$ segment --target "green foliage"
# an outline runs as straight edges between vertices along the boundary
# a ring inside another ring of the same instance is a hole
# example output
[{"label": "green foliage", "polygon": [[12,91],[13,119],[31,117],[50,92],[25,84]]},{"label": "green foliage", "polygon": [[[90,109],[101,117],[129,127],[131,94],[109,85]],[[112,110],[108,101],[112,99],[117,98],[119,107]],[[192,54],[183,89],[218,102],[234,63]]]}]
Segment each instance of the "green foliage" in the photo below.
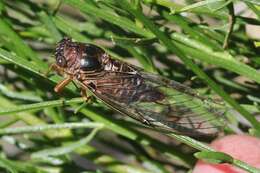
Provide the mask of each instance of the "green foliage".
[{"label": "green foliage", "polygon": [[[174,134],[164,134],[146,129],[125,117],[120,116],[95,99],[91,104],[80,105],[84,102],[80,97],[79,89],[72,84],[59,94],[55,93],[52,88],[63,78],[55,74],[46,75],[49,67],[54,61],[53,54],[57,42],[64,36],[68,36],[77,41],[94,43],[102,47],[116,59],[128,60],[132,63],[136,62],[147,71],[160,74],[172,79],[189,85],[210,98],[221,98],[232,112],[227,114],[227,127],[232,126],[237,128],[225,128],[225,134],[241,132],[259,136],[260,132],[260,125],[255,116],[259,111],[260,57],[258,44],[260,38],[252,38],[246,29],[248,25],[260,25],[260,4],[258,0],[244,0],[240,2],[232,0],[214,0],[196,1],[190,0],[185,4],[178,4],[169,0],[99,0],[69,0],[38,1],[2,0],[0,4],[0,122],[1,145],[0,166],[3,170],[14,173],[23,172],[82,172],[87,170],[95,172],[164,172],[182,171],[186,172],[193,167],[197,157],[208,161],[227,162],[251,172],[257,172],[258,170],[223,153],[216,152],[211,148],[195,139],[185,136]],[[234,14],[234,7],[242,3],[247,5],[239,14]],[[248,10],[255,14],[256,18],[242,17]],[[177,141],[187,144],[186,148],[170,141]],[[202,151],[193,156],[194,149]],[[249,122],[241,121],[241,116]],[[4,144],[8,144],[12,148],[6,148]],[[194,76],[199,77],[193,81]]]}]

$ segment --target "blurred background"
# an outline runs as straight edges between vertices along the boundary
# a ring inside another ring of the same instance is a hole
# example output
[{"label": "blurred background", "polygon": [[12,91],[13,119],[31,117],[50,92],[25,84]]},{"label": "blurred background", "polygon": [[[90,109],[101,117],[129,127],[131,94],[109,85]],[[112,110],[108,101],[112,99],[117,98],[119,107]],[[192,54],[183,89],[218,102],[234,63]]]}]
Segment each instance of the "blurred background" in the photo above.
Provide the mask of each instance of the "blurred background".
[{"label": "blurred background", "polygon": [[238,1],[224,0],[214,1],[208,0],[204,1],[186,0],[179,1],[161,0],[124,0],[120,1],[110,0],[49,0],[45,1],[35,0],[2,0],[0,4],[0,124],[0,147],[0,166],[3,172],[51,172],[55,173],[80,172],[135,172],[146,173],[150,172],[161,173],[191,171],[197,159],[193,154],[200,146],[193,141],[189,141],[183,144],[182,138],[175,139],[171,136],[140,127],[133,121],[114,112],[99,101],[94,99],[91,104],[84,105],[77,87],[71,84],[60,94],[54,93],[53,88],[63,78],[53,73],[45,75],[50,65],[55,62],[53,54],[57,42],[65,36],[71,37],[75,41],[97,44],[106,50],[114,58],[123,60],[139,66],[152,73],[156,73],[194,88],[200,93],[216,100],[221,100],[230,111],[226,118],[227,124],[231,129],[223,131],[220,135],[231,134],[250,134],[254,136],[260,136],[259,112],[260,94],[260,49],[260,3],[255,0],[244,0]]}]

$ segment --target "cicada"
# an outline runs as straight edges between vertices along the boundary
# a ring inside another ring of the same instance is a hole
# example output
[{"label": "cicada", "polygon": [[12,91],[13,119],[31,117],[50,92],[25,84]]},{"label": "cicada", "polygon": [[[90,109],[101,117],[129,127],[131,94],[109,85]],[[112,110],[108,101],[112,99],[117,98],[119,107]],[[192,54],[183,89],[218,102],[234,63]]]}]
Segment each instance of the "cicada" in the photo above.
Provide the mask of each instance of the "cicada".
[{"label": "cicada", "polygon": [[55,52],[56,63],[53,65],[54,69],[65,76],[64,80],[57,84],[54,91],[58,92],[68,84],[73,81],[80,85],[81,92],[85,98],[87,90],[91,92],[94,96],[110,107],[122,114],[129,116],[146,125],[153,128],[190,135],[215,135],[221,125],[219,118],[222,117],[223,112],[219,112],[219,109],[213,108],[212,104],[202,97],[193,89],[175,81],[167,79],[159,75],[146,72],[143,69],[122,61],[114,59],[101,48],[95,45],[85,43],[75,42],[68,38],[64,38],[57,44]]}]

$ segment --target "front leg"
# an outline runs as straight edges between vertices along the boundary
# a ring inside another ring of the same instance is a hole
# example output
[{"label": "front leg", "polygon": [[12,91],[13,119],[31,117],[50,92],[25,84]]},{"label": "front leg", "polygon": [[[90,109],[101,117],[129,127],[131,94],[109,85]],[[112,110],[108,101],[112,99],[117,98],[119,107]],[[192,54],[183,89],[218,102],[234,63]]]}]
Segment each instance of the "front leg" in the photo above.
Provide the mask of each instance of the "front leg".
[{"label": "front leg", "polygon": [[61,81],[55,86],[54,91],[58,93],[62,91],[62,89],[66,86],[72,81],[72,77],[70,76],[68,76],[68,77]]},{"label": "front leg", "polygon": [[64,73],[64,69],[58,66],[58,65],[54,63],[52,64],[51,64],[47,71],[44,75],[44,76],[48,76],[51,71],[55,71],[59,74],[62,75]]}]

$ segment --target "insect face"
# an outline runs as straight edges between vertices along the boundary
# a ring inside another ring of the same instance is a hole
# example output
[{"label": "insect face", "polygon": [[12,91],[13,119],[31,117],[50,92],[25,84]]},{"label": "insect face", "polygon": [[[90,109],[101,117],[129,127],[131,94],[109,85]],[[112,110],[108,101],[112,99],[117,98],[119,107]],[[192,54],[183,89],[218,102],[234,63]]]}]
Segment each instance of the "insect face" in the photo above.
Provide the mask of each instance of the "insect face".
[{"label": "insect face", "polygon": [[55,52],[56,63],[59,67],[64,68],[67,66],[67,61],[65,56],[64,55],[65,50],[64,52],[64,50],[69,43],[71,43],[71,39],[67,38],[63,38],[57,45]]}]

